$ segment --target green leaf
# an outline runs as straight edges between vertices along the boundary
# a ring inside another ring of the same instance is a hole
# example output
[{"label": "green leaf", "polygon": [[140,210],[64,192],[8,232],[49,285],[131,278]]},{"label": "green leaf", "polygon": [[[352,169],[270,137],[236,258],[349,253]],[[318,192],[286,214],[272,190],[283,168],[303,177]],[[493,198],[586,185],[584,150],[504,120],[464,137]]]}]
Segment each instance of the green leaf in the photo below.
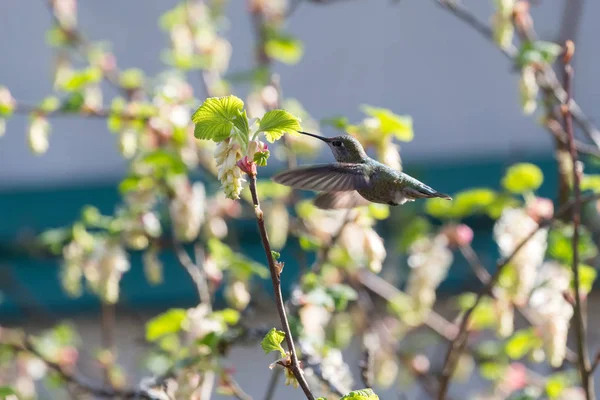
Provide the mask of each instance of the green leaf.
[{"label": "green leaf", "polygon": [[345,129],[349,124],[348,118],[343,116],[336,116],[334,117],[322,119],[320,120],[320,124],[324,126],[328,125],[341,130]]},{"label": "green leaf", "polygon": [[379,397],[374,393],[372,389],[368,388],[364,389],[353,391],[347,394],[340,399],[341,400],[379,400]]},{"label": "green leaf", "polygon": [[59,109],[60,105],[60,101],[58,97],[54,96],[49,96],[45,98],[44,98],[40,104],[39,107],[40,111],[44,112],[45,113],[51,113]]},{"label": "green leaf", "polygon": [[335,308],[334,300],[331,295],[324,287],[318,286],[306,294],[304,299],[305,303],[317,306],[321,306],[331,311]]},{"label": "green leaf", "polygon": [[176,333],[180,332],[182,328],[181,326],[186,317],[186,309],[179,309],[173,308],[155,317],[146,323],[146,340],[152,342],[168,334]]},{"label": "green leaf", "polygon": [[300,119],[284,110],[273,110],[266,113],[260,121],[259,130],[265,133],[266,139],[271,143],[281,138],[284,132],[296,132],[301,130]]},{"label": "green leaf", "polygon": [[353,301],[357,299],[358,295],[356,291],[351,287],[347,285],[338,283],[333,285],[326,290],[334,301],[335,309],[339,311],[345,310],[349,301]]},{"label": "green leaf", "polygon": [[385,108],[380,108],[364,105],[360,107],[366,114],[379,120],[381,132],[385,135],[391,134],[398,139],[402,141],[408,142],[412,141],[414,137],[413,126],[413,122],[411,116],[401,116],[394,113],[390,110]]},{"label": "green leaf", "polygon": [[368,207],[369,212],[370,216],[378,220],[384,220],[388,218],[390,214],[390,206],[383,204],[375,203],[371,203]]},{"label": "green leaf", "polygon": [[85,86],[96,83],[100,82],[102,78],[102,72],[99,68],[95,67],[89,67],[83,70],[73,72],[71,76],[66,81],[62,83],[61,88],[62,89],[69,92],[74,92],[82,90]]},{"label": "green leaf", "polygon": [[600,192],[600,175],[585,175],[582,177],[581,184],[581,190],[583,191],[587,190],[591,190],[595,192]]},{"label": "green leaf", "polygon": [[490,362],[485,362],[480,364],[480,373],[482,377],[488,380],[492,381],[496,381],[500,379],[505,376],[505,373],[507,369],[508,365],[504,363]]},{"label": "green leaf", "polygon": [[535,334],[532,328],[517,331],[506,343],[505,348],[506,354],[511,358],[516,360],[522,358],[531,351],[541,346],[543,341]]},{"label": "green leaf", "polygon": [[264,47],[265,53],[271,58],[287,64],[295,64],[302,58],[304,49],[301,41],[290,35],[277,33],[268,38]]},{"label": "green leaf", "polygon": [[401,251],[403,252],[407,252],[411,245],[417,240],[427,235],[431,230],[431,226],[430,222],[426,219],[422,217],[414,217],[407,222],[402,228],[401,232],[399,236],[399,240],[398,244]]},{"label": "green leaf", "polygon": [[239,311],[228,308],[222,310],[211,313],[213,318],[221,320],[227,324],[231,326],[235,325],[239,322],[240,316]]},{"label": "green leaf", "polygon": [[9,386],[0,386],[0,398],[4,398],[10,396],[10,395],[14,396],[18,395],[17,394],[13,388]]},{"label": "green leaf", "polygon": [[[572,244],[573,230],[572,226],[569,225],[551,230],[548,236],[548,255],[552,258],[568,266],[572,265],[573,261],[573,246]],[[579,232],[579,238],[578,247],[580,259],[585,260],[596,256],[598,251],[588,230],[583,227],[580,227]]]},{"label": "green leaf", "polygon": [[[579,264],[579,275],[580,289],[582,293],[588,294],[591,290],[594,282],[597,276],[597,272],[595,268],[591,266],[584,264]],[[574,277],[571,284],[572,289],[574,287]]]},{"label": "green leaf", "polygon": [[266,355],[272,351],[279,351],[283,359],[287,355],[281,344],[285,338],[285,333],[272,328],[265,336],[261,342],[261,346]]},{"label": "green leaf", "polygon": [[271,251],[271,254],[274,260],[278,260],[280,257],[280,253],[276,251]]},{"label": "green leaf", "polygon": [[527,163],[519,163],[508,168],[505,175],[502,180],[503,187],[510,192],[517,194],[520,194],[537,190],[543,182],[543,174],[540,168],[533,164]]},{"label": "green leaf", "polygon": [[69,112],[79,112],[86,101],[82,92],[74,92],[69,95],[60,108],[62,111]]},{"label": "green leaf", "polygon": [[223,97],[214,97],[206,99],[203,103],[192,116],[192,120],[195,124],[195,129],[194,133],[197,139],[212,140],[218,142],[225,140],[231,135],[232,128],[241,124],[239,119],[242,114],[244,105],[243,101],[236,96],[230,95]]},{"label": "green leaf", "polygon": [[144,83],[145,75],[143,71],[136,68],[126,69],[126,70],[122,71],[119,77],[119,81],[121,86],[126,89],[136,89],[141,87]]},{"label": "green leaf", "polygon": [[254,154],[253,161],[259,166],[265,166],[267,165],[267,161],[271,153],[267,150],[264,151],[257,152]]},{"label": "green leaf", "polygon": [[155,150],[142,158],[142,162],[154,167],[156,173],[159,177],[163,174],[181,174],[186,173],[187,167],[179,155],[165,150]]}]

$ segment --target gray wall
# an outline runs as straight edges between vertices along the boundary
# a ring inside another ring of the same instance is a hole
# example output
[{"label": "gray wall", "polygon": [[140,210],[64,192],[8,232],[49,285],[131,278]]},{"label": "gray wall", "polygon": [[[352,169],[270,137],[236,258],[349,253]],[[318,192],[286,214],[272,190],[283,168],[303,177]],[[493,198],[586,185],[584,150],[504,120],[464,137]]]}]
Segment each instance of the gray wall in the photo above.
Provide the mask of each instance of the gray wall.
[{"label": "gray wall", "polygon": [[[277,65],[287,95],[298,98],[313,115],[320,118],[340,114],[357,121],[360,117],[359,105],[365,103],[384,107],[414,116],[416,137],[412,143],[403,145],[402,155],[406,161],[458,161],[468,158],[505,157],[515,151],[514,157],[546,151],[550,145],[548,135],[530,118],[522,115],[518,104],[517,76],[510,73],[511,65],[494,47],[461,22],[437,6],[433,0],[404,0],[395,4],[387,0],[348,0],[329,5],[302,4],[289,23],[289,30],[305,41],[305,57],[296,67]],[[118,178],[125,166],[116,150],[116,139],[106,131],[104,122],[60,118],[54,123],[50,151],[37,158],[29,154],[24,133],[26,118],[21,116],[10,120],[6,137],[0,139],[0,188],[37,185],[68,185],[87,180],[104,181]],[[44,33],[51,21],[43,0],[1,0],[0,5],[0,84],[8,85],[17,99],[37,102],[51,91],[50,70],[52,51],[44,44]],[[167,37],[157,29],[156,18],[176,2],[156,0],[79,1],[81,27],[91,39],[111,41],[121,68],[142,67],[151,75],[161,71],[160,50],[167,45]],[[597,40],[600,30],[592,18],[600,13],[600,2],[586,1],[577,46],[575,93],[584,110],[594,118],[600,115],[593,101],[600,92],[600,81],[592,77],[600,66]],[[241,71],[251,66],[253,38],[244,0],[231,0],[229,9],[232,29],[229,33],[234,49],[231,71]],[[544,2],[533,10],[537,29],[541,37],[549,40],[557,38],[564,1]],[[485,21],[493,11],[491,1],[464,1]]]}]

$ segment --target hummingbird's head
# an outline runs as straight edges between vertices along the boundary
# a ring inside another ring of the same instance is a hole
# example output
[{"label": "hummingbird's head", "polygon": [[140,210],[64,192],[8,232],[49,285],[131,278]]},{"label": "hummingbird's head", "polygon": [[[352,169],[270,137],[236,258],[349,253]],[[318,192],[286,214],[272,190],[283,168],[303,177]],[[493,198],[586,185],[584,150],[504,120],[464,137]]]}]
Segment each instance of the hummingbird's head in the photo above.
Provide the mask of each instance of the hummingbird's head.
[{"label": "hummingbird's head", "polygon": [[368,159],[368,157],[359,141],[350,135],[342,135],[331,138],[328,138],[305,132],[298,132],[300,133],[317,138],[325,142],[330,148],[337,162],[357,163],[361,163]]}]

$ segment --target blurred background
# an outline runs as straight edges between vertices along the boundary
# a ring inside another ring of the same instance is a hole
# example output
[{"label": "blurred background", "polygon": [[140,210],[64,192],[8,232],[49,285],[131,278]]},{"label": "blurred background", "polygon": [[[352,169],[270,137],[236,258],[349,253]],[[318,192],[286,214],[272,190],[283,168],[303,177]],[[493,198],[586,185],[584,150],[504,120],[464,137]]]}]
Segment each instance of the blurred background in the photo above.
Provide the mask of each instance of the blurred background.
[{"label": "blurred background", "polygon": [[[541,194],[553,198],[558,186],[551,136],[532,117],[524,115],[518,101],[518,78],[511,64],[495,46],[431,0],[348,0],[322,4],[301,1],[288,23],[288,30],[304,42],[304,57],[295,67],[274,63],[274,71],[280,75],[285,95],[298,99],[316,120],[342,115],[353,121],[362,119],[361,104],[368,104],[410,115],[414,121],[415,140],[400,147],[405,170],[441,191],[451,193],[473,186],[496,186],[506,166],[516,161],[534,161],[546,174]],[[67,225],[77,218],[83,205],[92,204],[110,214],[120,198],[116,186],[128,167],[119,152],[116,136],[109,133],[103,120],[60,117],[53,120],[49,151],[39,157],[31,155],[26,138],[27,115],[17,115],[9,120],[5,136],[0,141],[0,323],[17,324],[35,331],[58,318],[68,318],[77,325],[87,348],[99,347],[98,316],[99,302],[90,294],[71,300],[60,290],[57,259],[32,257],[23,250],[22,244],[45,229]],[[0,83],[8,86],[16,99],[35,104],[52,91],[53,51],[43,39],[52,22],[46,3],[38,0],[4,0],[0,1]],[[176,2],[160,0],[106,0],[78,3],[79,25],[90,39],[110,42],[120,68],[140,67],[150,76],[164,70],[160,49],[168,47],[168,37],[157,28],[157,19]],[[531,8],[540,38],[559,42],[568,37],[577,40],[577,51],[574,60],[576,75],[574,90],[578,103],[592,120],[600,119],[600,109],[593,104],[600,94],[600,81],[594,78],[600,66],[598,47],[600,2],[575,0],[567,1],[538,1]],[[164,284],[152,287],[144,281],[140,257],[133,256],[132,269],[124,275],[115,336],[120,360],[134,378],[140,361],[135,357],[147,315],[175,306],[193,306],[197,300],[193,285],[181,267],[168,265],[175,259],[166,254]],[[230,28],[226,35],[233,47],[229,72],[243,72],[253,61],[254,32],[243,0],[230,0],[227,11]],[[236,348],[231,357],[239,384],[259,399],[265,384],[262,379],[268,360],[258,347]],[[474,221],[475,246],[486,264],[491,266],[498,255],[491,237],[492,222]],[[451,293],[478,285],[465,265],[455,263],[440,293]],[[259,260],[263,256],[253,220],[239,226],[239,235],[251,238],[241,244],[246,253]],[[494,13],[492,1],[465,0],[463,4],[484,22]],[[256,308],[257,321],[275,321],[274,308]],[[399,260],[389,256],[384,268],[393,280],[399,277],[395,267]],[[302,393],[281,387],[278,398],[301,399]],[[357,347],[351,349],[349,363],[354,366],[360,354]],[[598,322],[591,318],[591,343],[598,342],[593,327]],[[334,128],[322,127],[323,135],[336,135]],[[201,86],[198,76],[189,77],[195,89]],[[418,399],[423,394],[416,388],[411,398]],[[321,160],[332,160],[329,152],[322,153]],[[91,375],[95,374],[93,362],[86,367]],[[285,269],[298,268],[291,259]],[[273,171],[282,168],[281,164],[272,163]],[[588,309],[595,310],[595,296]],[[235,90],[242,97],[246,89]],[[565,14],[566,3],[573,4]],[[107,94],[115,90],[106,85]]]}]

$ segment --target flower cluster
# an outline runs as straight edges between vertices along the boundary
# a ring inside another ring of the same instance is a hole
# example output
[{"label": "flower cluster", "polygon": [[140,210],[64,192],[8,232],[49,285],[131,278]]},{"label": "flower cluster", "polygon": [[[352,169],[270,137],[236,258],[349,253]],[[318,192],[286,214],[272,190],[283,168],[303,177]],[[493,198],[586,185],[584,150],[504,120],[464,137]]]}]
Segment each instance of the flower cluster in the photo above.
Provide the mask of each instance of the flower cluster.
[{"label": "flower cluster", "polygon": [[408,263],[411,269],[407,284],[406,291],[413,301],[414,312],[424,318],[433,306],[436,298],[436,290],[440,283],[444,280],[453,261],[453,255],[448,246],[449,244],[448,236],[443,234],[439,234],[433,237],[424,237],[419,239],[412,244],[409,250],[409,254]]},{"label": "flower cluster", "polygon": [[241,169],[237,165],[237,163],[243,156],[242,150],[240,145],[231,139],[226,139],[218,144],[214,154],[218,170],[218,178],[221,182],[226,196],[232,199],[238,199],[241,192],[244,180]]},{"label": "flower cluster", "polygon": [[563,294],[569,290],[572,274],[569,268],[556,262],[545,262],[540,269],[537,281],[538,286],[533,292],[529,300],[529,306],[534,312],[539,323],[538,328],[543,339],[545,352],[552,366],[559,367],[565,358],[569,323],[573,313],[573,307],[565,298]]},{"label": "flower cluster", "polygon": [[506,208],[494,228],[494,236],[503,257],[508,257],[535,231],[534,236],[523,245],[513,257],[508,268],[512,269],[515,277],[514,282],[507,289],[513,301],[517,304],[525,304],[536,281],[537,271],[543,260],[546,251],[548,230],[544,228],[538,230],[538,222],[523,208]]}]

